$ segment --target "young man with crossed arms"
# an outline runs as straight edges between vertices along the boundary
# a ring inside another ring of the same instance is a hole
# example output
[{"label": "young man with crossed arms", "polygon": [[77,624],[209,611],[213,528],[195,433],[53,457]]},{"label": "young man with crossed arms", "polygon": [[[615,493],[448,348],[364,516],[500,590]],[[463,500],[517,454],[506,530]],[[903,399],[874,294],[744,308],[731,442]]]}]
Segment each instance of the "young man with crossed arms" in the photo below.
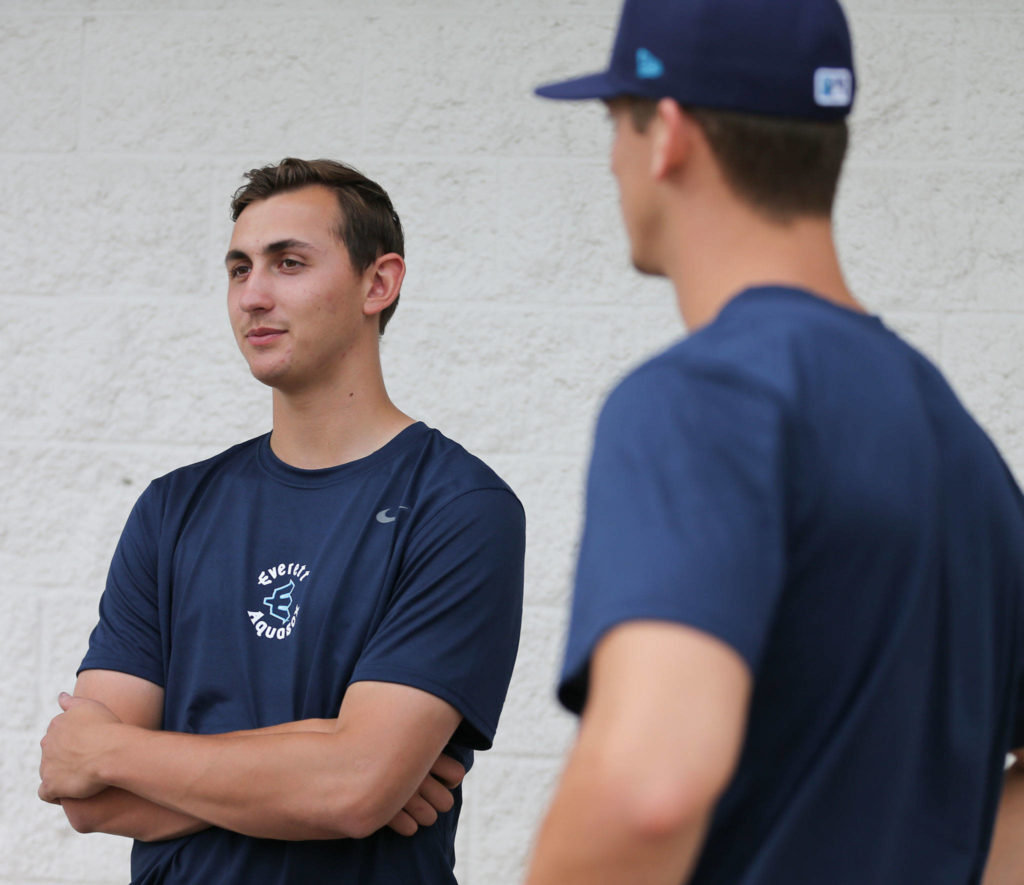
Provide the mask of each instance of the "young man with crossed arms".
[{"label": "young man with crossed arms", "polygon": [[461,778],[476,749],[489,748],[512,670],[521,618],[524,536],[523,509],[512,492],[489,468],[446,437],[401,413],[384,390],[378,340],[396,305],[405,271],[401,225],[386,193],[377,184],[339,162],[290,160],[252,172],[232,203],[235,226],[226,260],[229,316],[240,349],[255,377],[273,389],[273,431],[198,464],[179,469],[151,484],[135,506],[115,554],[95,629],[74,690],[43,739],[40,797],[61,804],[75,828],[133,836],[133,883],[292,883],[296,882],[451,883]]}]

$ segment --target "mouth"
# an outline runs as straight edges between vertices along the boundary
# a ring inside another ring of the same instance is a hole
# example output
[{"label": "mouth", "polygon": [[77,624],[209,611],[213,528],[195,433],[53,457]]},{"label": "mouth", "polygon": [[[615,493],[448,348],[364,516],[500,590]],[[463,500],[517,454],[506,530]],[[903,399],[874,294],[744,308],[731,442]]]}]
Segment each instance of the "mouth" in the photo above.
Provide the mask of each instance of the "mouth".
[{"label": "mouth", "polygon": [[266,345],[272,343],[277,340],[285,334],[285,330],[269,327],[258,327],[248,331],[245,335],[246,340],[251,344],[258,346]]}]

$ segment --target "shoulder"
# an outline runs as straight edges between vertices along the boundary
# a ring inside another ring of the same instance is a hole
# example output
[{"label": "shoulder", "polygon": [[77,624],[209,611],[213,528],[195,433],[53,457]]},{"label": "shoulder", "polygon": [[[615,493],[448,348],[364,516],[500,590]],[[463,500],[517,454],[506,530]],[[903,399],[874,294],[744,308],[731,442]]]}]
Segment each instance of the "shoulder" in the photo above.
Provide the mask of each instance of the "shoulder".
[{"label": "shoulder", "polygon": [[619,383],[608,398],[606,424],[625,425],[652,412],[668,420],[671,416],[700,414],[708,401],[757,401],[771,405],[794,420],[799,420],[809,392],[822,386],[823,378],[855,378],[867,361],[892,362],[906,358],[907,346],[896,336],[886,332],[876,317],[855,314],[808,292],[776,287],[747,290],[728,303],[713,322],[639,366]]},{"label": "shoulder", "polygon": [[152,480],[138,500],[135,509],[145,516],[160,517],[177,502],[189,503],[194,497],[196,492],[204,488],[213,477],[236,469],[255,460],[258,445],[267,435],[263,435],[235,445],[211,457],[179,467]]},{"label": "shoulder", "polygon": [[256,457],[258,446],[268,436],[265,434],[237,444],[208,458],[179,467],[153,480],[151,486],[160,491],[171,491],[184,487],[197,485],[210,475],[237,465],[249,462]]},{"label": "shoulder", "polygon": [[706,336],[701,332],[680,342],[635,368],[615,385],[602,407],[597,423],[597,439],[629,437],[640,438],[654,444],[658,435],[668,431],[673,436],[694,429],[707,430],[727,415],[734,418],[749,412],[761,414],[771,411],[783,424],[794,411],[799,384],[796,375],[777,350],[775,362],[767,364],[759,358],[765,351],[746,340],[730,340],[724,335]]},{"label": "shoulder", "polygon": [[518,505],[518,499],[509,485],[484,460],[468,451],[461,445],[434,428],[425,427],[417,453],[417,483],[419,487],[419,496],[428,498],[437,507],[472,492],[485,491],[502,493]]},{"label": "shoulder", "polygon": [[400,465],[392,467],[391,481],[398,480],[403,489],[402,496],[410,511],[406,524],[406,555],[414,558],[421,554],[446,550],[456,557],[470,551],[492,551],[493,544],[499,544],[514,559],[525,535],[525,514],[523,506],[508,484],[484,461],[438,431],[421,424],[417,427],[414,444],[405,449]]}]

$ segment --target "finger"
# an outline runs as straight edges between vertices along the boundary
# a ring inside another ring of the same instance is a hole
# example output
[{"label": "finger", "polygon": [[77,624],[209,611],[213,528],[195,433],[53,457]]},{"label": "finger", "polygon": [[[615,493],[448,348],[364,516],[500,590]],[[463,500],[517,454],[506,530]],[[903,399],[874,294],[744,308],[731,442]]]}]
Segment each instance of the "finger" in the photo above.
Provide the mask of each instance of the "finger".
[{"label": "finger", "polygon": [[412,796],[406,803],[403,809],[419,826],[432,826],[437,820],[437,811],[427,800],[417,793]]},{"label": "finger", "polygon": [[60,805],[60,799],[52,794],[41,784],[37,792],[38,797],[43,801],[52,804]]},{"label": "finger", "polygon": [[62,691],[58,697],[58,703],[62,710],[67,711],[73,699],[72,695]]},{"label": "finger", "polygon": [[454,797],[448,787],[433,777],[429,775],[420,786],[419,795],[440,813],[449,812],[454,805]]},{"label": "finger", "polygon": [[431,768],[430,773],[436,778],[450,788],[455,788],[460,784],[465,775],[465,768],[456,760],[449,756],[442,754],[437,759]]},{"label": "finger", "polygon": [[391,829],[400,835],[406,836],[410,836],[414,835],[418,828],[416,821],[407,813],[403,810],[398,812],[387,825]]}]

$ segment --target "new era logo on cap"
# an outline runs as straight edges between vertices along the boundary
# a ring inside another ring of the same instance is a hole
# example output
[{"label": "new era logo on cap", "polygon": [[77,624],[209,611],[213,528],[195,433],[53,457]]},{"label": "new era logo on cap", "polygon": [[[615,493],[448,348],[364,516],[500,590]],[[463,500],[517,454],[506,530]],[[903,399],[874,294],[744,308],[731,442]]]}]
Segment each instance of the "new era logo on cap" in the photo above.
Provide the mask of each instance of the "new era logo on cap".
[{"label": "new era logo on cap", "polygon": [[648,49],[642,47],[636,50],[636,76],[640,79],[657,79],[663,76],[664,72],[664,63]]},{"label": "new era logo on cap", "polygon": [[849,69],[841,68],[819,68],[815,71],[814,80],[814,97],[817,104],[822,107],[848,107],[853,101],[853,74]]}]

